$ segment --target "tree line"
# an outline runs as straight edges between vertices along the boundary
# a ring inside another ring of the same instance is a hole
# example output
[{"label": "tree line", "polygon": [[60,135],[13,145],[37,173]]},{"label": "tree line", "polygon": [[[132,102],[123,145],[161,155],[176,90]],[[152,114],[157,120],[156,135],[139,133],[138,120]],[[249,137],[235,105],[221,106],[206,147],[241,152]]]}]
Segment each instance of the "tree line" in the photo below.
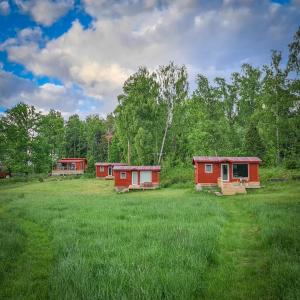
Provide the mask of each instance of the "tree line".
[{"label": "tree line", "polygon": [[99,161],[122,161],[134,164],[163,164],[167,166],[190,164],[192,155],[249,156],[258,156],[268,165],[285,165],[290,168],[299,167],[300,147],[300,81],[299,77],[300,67],[300,27],[289,45],[288,59],[284,62],[281,51],[272,51],[270,63],[258,68],[249,64],[243,64],[240,71],[232,73],[229,80],[218,76],[212,82],[204,75],[198,74],[196,78],[196,88],[190,93],[186,66],[177,66],[172,62],[151,72],[145,67],[140,67],[137,72],[128,78],[123,85],[122,94],[118,96],[118,104],[114,112],[104,120],[97,115],[88,116],[85,120],[81,120],[78,115],[72,115],[65,122],[60,112],[52,110],[44,116],[32,106],[22,103],[6,111],[0,120],[0,161],[15,172],[49,172],[58,158],[65,157],[87,157],[90,171],[94,171],[94,162]]}]

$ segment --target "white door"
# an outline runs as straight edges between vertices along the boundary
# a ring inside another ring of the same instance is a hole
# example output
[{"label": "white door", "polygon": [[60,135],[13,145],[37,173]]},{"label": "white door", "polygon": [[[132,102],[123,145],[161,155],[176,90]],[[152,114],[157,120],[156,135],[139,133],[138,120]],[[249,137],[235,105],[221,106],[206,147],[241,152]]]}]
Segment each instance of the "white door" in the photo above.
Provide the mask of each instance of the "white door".
[{"label": "white door", "polygon": [[146,183],[144,182],[151,183],[152,181],[152,171],[141,171],[140,174],[140,184]]},{"label": "white door", "polygon": [[132,174],[132,185],[138,185],[138,173],[135,171],[133,171]]},{"label": "white door", "polygon": [[221,164],[221,177],[222,181],[229,181],[229,164]]}]

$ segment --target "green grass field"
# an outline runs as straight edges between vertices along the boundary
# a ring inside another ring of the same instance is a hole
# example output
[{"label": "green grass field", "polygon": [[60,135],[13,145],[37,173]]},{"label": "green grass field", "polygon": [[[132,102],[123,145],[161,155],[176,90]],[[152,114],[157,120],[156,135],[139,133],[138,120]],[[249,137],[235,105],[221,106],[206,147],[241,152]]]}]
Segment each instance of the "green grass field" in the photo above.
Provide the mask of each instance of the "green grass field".
[{"label": "green grass field", "polygon": [[261,190],[251,191],[246,195],[227,197],[218,197],[208,192],[196,192],[190,187],[172,187],[151,191],[116,194],[113,189],[113,182],[101,181],[94,179],[66,180],[7,184],[0,186],[0,299],[282,299],[300,299],[300,182],[292,181],[268,184]]}]

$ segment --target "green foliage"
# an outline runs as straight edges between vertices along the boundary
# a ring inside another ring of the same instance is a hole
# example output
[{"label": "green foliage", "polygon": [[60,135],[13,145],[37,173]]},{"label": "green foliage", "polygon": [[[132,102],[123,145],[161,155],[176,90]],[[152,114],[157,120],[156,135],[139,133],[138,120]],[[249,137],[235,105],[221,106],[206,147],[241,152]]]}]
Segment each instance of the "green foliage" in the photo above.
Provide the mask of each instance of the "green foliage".
[{"label": "green foliage", "polygon": [[166,187],[173,186],[185,188],[188,187],[193,187],[194,178],[194,174],[193,169],[189,164],[189,166],[185,165],[179,165],[175,166],[173,165],[169,162],[164,162],[163,168],[162,168],[160,181],[161,183],[161,187]]},{"label": "green foliage", "polygon": [[151,72],[142,66],[124,82],[122,94],[118,96],[118,104],[114,112],[103,119],[96,115],[89,116],[83,121],[76,115],[70,116],[65,124],[60,113],[52,110],[46,115],[37,114],[34,107],[21,103],[9,110],[0,119],[0,162],[13,172],[49,172],[57,160],[62,157],[88,157],[88,170],[91,174],[95,172],[94,163],[98,161],[125,161],[131,164],[169,164],[173,166],[190,163],[192,155],[259,156],[267,166],[285,166],[289,169],[298,168],[300,164],[300,123],[299,36],[300,28],[289,46],[289,58],[284,60],[281,52],[273,51],[270,63],[260,68],[253,67],[249,64],[243,64],[240,71],[232,73],[229,80],[219,77],[210,82],[205,75],[198,74],[196,78],[196,88],[189,95],[187,71],[185,66],[178,66],[172,62]]},{"label": "green foliage", "polygon": [[68,157],[83,157],[86,153],[87,148],[86,135],[84,123],[85,122],[81,121],[78,115],[71,115],[66,123],[65,130],[66,155]]},{"label": "green foliage", "polygon": [[2,147],[2,159],[5,165],[14,172],[26,172],[24,173],[32,172],[34,168],[32,157],[33,151],[33,146],[40,116],[35,110],[34,106],[29,106],[23,103],[21,103],[6,112],[5,116],[2,117],[1,122],[4,137],[4,141],[0,143],[5,143]]},{"label": "green foliage", "polygon": [[83,126],[85,127],[85,135],[87,147],[86,156],[88,160],[88,171],[94,173],[95,171],[95,163],[99,161],[103,161],[107,160],[107,145],[106,147],[107,142],[105,139],[105,124],[103,120],[99,118],[96,114],[95,116],[88,116]]},{"label": "green foliage", "polygon": [[[129,157],[132,163],[145,163],[144,159],[153,162],[153,152],[158,152],[158,143],[162,134],[160,125],[161,109],[157,101],[158,93],[158,86],[155,80],[155,74],[151,74],[146,68],[141,68],[124,83],[123,90],[123,94],[118,97],[119,103],[115,111],[116,120],[116,134],[118,138],[118,142],[120,149],[122,152],[121,160],[128,161]],[[141,145],[141,138],[143,141],[143,145]],[[151,153],[148,149],[152,149]]]},{"label": "green foliage", "polygon": [[300,169],[291,169],[289,170],[283,167],[269,167],[267,168],[261,167],[259,171],[260,175],[260,179],[263,184],[267,183],[270,179],[278,178],[286,180],[291,180],[295,177],[299,177],[300,175]]},{"label": "green foliage", "polygon": [[153,147],[149,146],[149,141],[153,141],[153,138],[150,132],[141,127],[140,127],[135,137],[135,145],[137,157],[137,163],[140,164],[151,164],[152,160],[152,148]]},{"label": "green foliage", "polygon": [[254,122],[250,122],[250,123],[245,133],[245,145],[244,143],[245,154],[248,156],[256,156],[260,158],[266,157],[265,156],[265,152],[266,152],[264,144],[261,138],[257,128]]},{"label": "green foliage", "polygon": [[119,140],[117,135],[116,133],[113,137],[111,142],[109,146],[109,162],[120,162],[121,160],[121,152],[122,154],[120,143],[119,145]]}]

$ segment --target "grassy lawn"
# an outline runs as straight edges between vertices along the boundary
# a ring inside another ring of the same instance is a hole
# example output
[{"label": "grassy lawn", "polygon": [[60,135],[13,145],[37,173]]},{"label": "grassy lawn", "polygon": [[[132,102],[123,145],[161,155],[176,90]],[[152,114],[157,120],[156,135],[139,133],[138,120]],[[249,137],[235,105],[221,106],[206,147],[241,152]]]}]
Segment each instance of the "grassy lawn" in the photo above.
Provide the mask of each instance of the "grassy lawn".
[{"label": "grassy lawn", "polygon": [[152,191],[117,194],[113,191],[113,183],[94,179],[76,179],[70,180],[21,183],[0,186],[0,299],[215,299],[300,299],[300,184],[296,181],[273,183],[258,191],[252,191],[246,195],[230,197],[218,197],[207,192],[196,192],[191,188],[168,188]]}]

